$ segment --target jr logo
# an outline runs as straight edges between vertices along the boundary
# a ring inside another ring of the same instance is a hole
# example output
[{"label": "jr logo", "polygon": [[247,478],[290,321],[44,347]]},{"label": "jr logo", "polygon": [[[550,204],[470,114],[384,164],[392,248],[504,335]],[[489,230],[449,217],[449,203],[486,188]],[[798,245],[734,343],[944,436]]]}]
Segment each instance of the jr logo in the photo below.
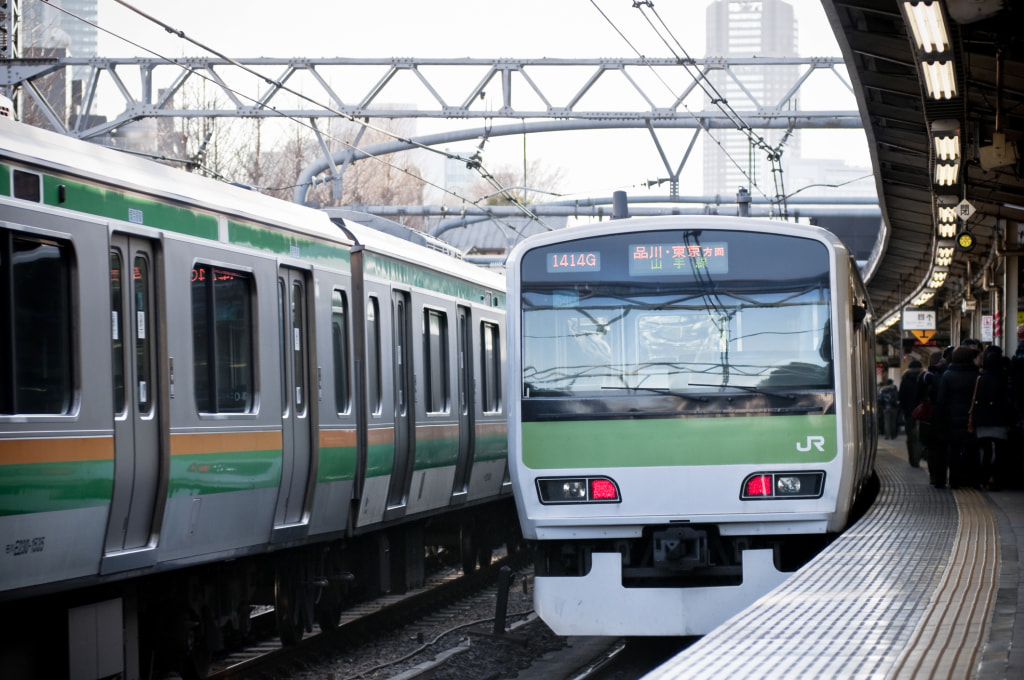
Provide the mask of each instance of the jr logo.
[{"label": "jr logo", "polygon": [[800,452],[807,452],[811,451],[812,447],[817,449],[819,451],[824,452],[825,436],[813,435],[806,438],[806,444],[796,443],[796,449]]}]

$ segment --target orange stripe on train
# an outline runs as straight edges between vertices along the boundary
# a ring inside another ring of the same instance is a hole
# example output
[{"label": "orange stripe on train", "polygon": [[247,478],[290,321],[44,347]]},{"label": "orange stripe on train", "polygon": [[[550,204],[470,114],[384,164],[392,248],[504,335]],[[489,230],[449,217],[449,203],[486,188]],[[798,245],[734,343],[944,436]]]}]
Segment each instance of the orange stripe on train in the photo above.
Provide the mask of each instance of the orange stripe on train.
[{"label": "orange stripe on train", "polygon": [[0,439],[0,465],[79,462],[111,460],[114,458],[114,446],[112,436],[102,437],[74,437],[35,439]]},{"label": "orange stripe on train", "polygon": [[268,432],[238,432],[171,434],[171,455],[180,455],[222,453],[241,451],[267,451],[282,450],[282,436],[280,431]]}]

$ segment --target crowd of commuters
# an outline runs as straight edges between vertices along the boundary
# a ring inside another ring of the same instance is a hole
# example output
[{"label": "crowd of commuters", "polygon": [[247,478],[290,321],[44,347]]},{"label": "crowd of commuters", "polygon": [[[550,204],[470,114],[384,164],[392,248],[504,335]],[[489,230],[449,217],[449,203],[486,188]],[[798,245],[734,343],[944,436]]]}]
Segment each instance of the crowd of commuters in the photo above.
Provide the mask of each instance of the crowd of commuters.
[{"label": "crowd of commuters", "polygon": [[1006,357],[997,345],[985,348],[977,340],[966,340],[962,344],[931,354],[927,368],[916,360],[910,362],[897,388],[890,379],[879,387],[880,432],[887,438],[895,438],[900,420],[904,423],[909,464],[917,468],[926,459],[932,486],[939,488],[975,487],[993,490],[1024,485],[1024,333],[1023,325],[1018,332],[1018,347],[1013,357]]}]

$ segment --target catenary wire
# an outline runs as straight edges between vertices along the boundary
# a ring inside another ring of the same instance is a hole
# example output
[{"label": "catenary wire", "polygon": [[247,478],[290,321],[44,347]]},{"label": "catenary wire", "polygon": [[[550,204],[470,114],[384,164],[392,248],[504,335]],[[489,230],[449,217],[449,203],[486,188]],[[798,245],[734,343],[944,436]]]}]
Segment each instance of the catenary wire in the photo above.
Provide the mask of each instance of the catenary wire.
[{"label": "catenary wire", "polygon": [[[413,147],[465,163],[480,175],[484,182],[502,194],[503,188],[477,159],[467,159],[455,154],[433,148],[356,118],[322,103],[252,69],[210,47],[191,38],[182,31],[171,26],[121,0],[114,1],[159,26],[169,33],[195,45],[272,86],[307,101],[357,125],[377,132]],[[170,64],[175,65],[236,95],[316,133],[323,134],[304,121],[284,113],[222,83],[185,64],[180,63],[83,17],[48,0],[40,0],[55,9],[75,19],[117,38]],[[475,205],[479,203],[409,171],[328,132],[328,138],[364,155],[368,158],[392,168],[463,202]],[[553,229],[510,193],[504,196],[509,204],[517,207],[529,218],[548,230]],[[488,216],[496,225],[503,226],[522,237],[522,229],[509,224],[504,224],[500,218],[484,208]],[[332,181],[327,179],[320,181],[310,181],[310,187]]]}]

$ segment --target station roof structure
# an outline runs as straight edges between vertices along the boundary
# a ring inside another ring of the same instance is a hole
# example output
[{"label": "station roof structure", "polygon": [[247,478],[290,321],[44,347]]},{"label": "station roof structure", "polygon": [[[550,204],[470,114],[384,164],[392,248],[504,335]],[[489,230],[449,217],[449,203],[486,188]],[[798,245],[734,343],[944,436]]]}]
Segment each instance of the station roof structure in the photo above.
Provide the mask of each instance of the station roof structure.
[{"label": "station roof structure", "polygon": [[[1024,39],[1019,32],[1024,12],[1010,0],[822,0],[854,84],[870,150],[884,226],[865,274],[877,316],[883,323],[914,302],[940,311],[940,319],[981,288],[985,274],[1003,255],[1015,255],[1021,247],[1017,224],[1024,220],[1024,178],[1020,139],[1024,132]],[[965,251],[955,245],[965,231],[977,241],[974,250]],[[930,301],[921,297],[930,291],[935,295]]]}]

